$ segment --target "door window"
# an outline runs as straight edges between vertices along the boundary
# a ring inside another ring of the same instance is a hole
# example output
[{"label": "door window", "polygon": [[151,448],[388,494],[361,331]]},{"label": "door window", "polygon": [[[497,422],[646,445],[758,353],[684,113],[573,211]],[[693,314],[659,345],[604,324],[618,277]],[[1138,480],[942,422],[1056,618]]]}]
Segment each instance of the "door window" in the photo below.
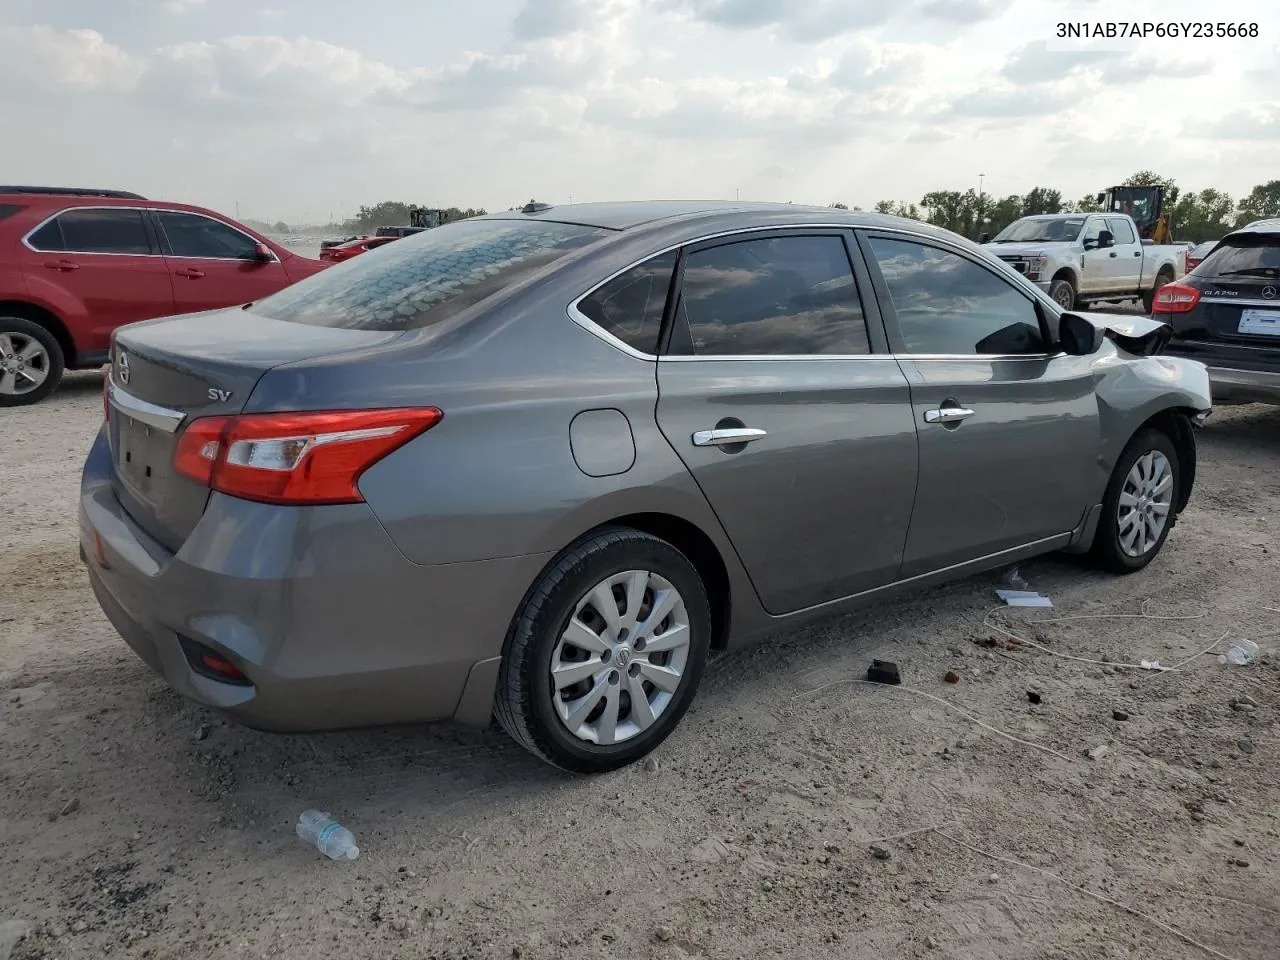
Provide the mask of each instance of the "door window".
[{"label": "door window", "polygon": [[677,257],[674,251],[653,258],[629,270],[600,287],[577,304],[579,311],[597,325],[635,350],[652,355],[657,353],[662,318]]},{"label": "door window", "polygon": [[1100,233],[1107,228],[1105,220],[1101,218],[1096,217],[1090,219],[1086,225],[1085,230],[1082,236],[1082,244],[1085,250],[1097,249],[1100,238]]},{"label": "door window", "polygon": [[169,244],[171,255],[176,257],[214,259],[255,260],[257,242],[245,234],[223,223],[200,215],[171,211],[157,211],[156,215]]},{"label": "door window", "polygon": [[1109,228],[1113,234],[1116,245],[1137,243],[1137,239],[1129,222],[1123,219],[1114,218],[1109,220]]},{"label": "door window", "polygon": [[874,237],[868,240],[886,283],[907,353],[959,355],[1034,354],[1047,352],[1037,309],[1032,300],[995,274],[954,253],[918,242]]},{"label": "door window", "polygon": [[90,253],[102,254],[145,255],[153,252],[141,211],[131,209],[83,208],[65,211],[33,233],[28,241],[31,247],[42,252]]},{"label": "door window", "polygon": [[871,352],[862,307],[845,244],[838,235],[777,237],[739,241],[695,251],[686,256],[671,352],[704,356],[866,355]]}]

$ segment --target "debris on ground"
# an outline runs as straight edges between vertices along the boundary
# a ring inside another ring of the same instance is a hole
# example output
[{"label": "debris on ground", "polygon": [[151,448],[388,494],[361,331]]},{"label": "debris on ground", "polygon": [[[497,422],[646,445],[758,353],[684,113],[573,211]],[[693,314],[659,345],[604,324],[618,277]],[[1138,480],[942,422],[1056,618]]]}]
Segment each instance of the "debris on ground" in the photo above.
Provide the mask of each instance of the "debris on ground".
[{"label": "debris on ground", "polygon": [[200,724],[193,733],[193,739],[197,741],[202,741],[208,738],[210,733],[210,726],[207,724]]},{"label": "debris on ground", "polygon": [[644,762],[643,767],[646,773],[656,773],[659,769],[658,761],[654,757],[649,757]]},{"label": "debris on ground", "polygon": [[1113,710],[1112,716],[1115,721],[1129,721],[1130,716],[1126,711],[1116,709],[1118,710]]},{"label": "debris on ground", "polygon": [[901,678],[899,669],[896,663],[874,659],[867,673],[867,679],[872,682],[884,684],[901,685]]},{"label": "debris on ground", "polygon": [[943,680],[947,683],[952,684],[958,683],[961,678],[957,672],[953,670],[949,670],[944,676]]},{"label": "debris on ground", "polygon": [[301,814],[295,829],[298,836],[305,842],[316,847],[323,854],[333,860],[355,860],[359,855],[359,849],[355,843],[353,834],[326,813],[316,810],[307,810]]},{"label": "debris on ground", "polygon": [[1037,705],[1042,703],[1042,693],[1034,689],[1029,689],[1025,692],[1029,702]]},{"label": "debris on ground", "polygon": [[1052,601],[1047,597],[1034,591],[1010,590],[1002,589],[995,592],[1008,606],[1021,607],[1053,607]]},{"label": "debris on ground", "polygon": [[1142,659],[1140,663],[1141,668],[1145,670],[1157,671],[1161,671],[1165,669],[1158,660],[1150,660]]},{"label": "debris on ground", "polygon": [[1250,740],[1246,739],[1242,739],[1237,742],[1237,747],[1245,754],[1251,755],[1255,752],[1256,748],[1255,744]]},{"label": "debris on ground", "polygon": [[658,926],[654,933],[655,938],[660,941],[665,942],[669,941],[674,937],[674,932],[668,926]]},{"label": "debris on ground", "polygon": [[1223,655],[1219,656],[1219,663],[1240,666],[1249,665],[1255,661],[1259,653],[1259,646],[1253,641],[1242,638],[1234,643]]},{"label": "debris on ground", "polygon": [[1089,760],[1098,760],[1103,758],[1110,752],[1110,748],[1106,745],[1101,745],[1087,749],[1084,754]]},{"label": "debris on ground", "polygon": [[875,858],[881,860],[890,860],[892,855],[889,849],[883,845],[878,843],[874,843],[869,846],[870,851]]},{"label": "debris on ground", "polygon": [[30,931],[30,926],[26,921],[19,919],[11,919],[0,923],[0,960],[8,960],[16,944],[27,936]]},{"label": "debris on ground", "polygon": [[1029,585],[1027,581],[1022,577],[1016,565],[1011,568],[1004,578],[1004,582],[1006,586],[1015,590],[1025,590]]}]

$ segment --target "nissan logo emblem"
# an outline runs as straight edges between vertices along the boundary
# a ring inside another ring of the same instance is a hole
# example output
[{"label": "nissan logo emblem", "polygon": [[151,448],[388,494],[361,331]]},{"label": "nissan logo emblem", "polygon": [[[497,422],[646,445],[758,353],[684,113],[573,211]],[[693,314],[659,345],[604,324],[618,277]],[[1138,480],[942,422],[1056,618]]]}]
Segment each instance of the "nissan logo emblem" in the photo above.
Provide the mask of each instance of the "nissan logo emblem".
[{"label": "nissan logo emblem", "polygon": [[1269,285],[1263,288],[1261,294],[1264,299],[1274,299],[1277,295],[1277,287]]},{"label": "nissan logo emblem", "polygon": [[128,385],[130,380],[131,373],[128,355],[122,352],[118,355],[117,364],[117,377],[122,385]]}]

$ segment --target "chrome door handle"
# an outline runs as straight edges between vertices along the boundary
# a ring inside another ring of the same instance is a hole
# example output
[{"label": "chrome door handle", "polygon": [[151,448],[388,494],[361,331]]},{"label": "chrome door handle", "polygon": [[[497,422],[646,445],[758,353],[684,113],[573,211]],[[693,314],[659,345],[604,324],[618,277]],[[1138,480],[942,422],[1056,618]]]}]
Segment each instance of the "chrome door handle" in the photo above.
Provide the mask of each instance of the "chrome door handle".
[{"label": "chrome door handle", "polygon": [[971,409],[956,407],[945,407],[937,409],[924,411],[924,419],[926,423],[953,423],[962,421],[974,415],[975,411]]},{"label": "chrome door handle", "polygon": [[692,434],[692,441],[695,446],[724,446],[750,442],[767,436],[766,430],[755,428],[728,428],[722,429],[700,430]]}]

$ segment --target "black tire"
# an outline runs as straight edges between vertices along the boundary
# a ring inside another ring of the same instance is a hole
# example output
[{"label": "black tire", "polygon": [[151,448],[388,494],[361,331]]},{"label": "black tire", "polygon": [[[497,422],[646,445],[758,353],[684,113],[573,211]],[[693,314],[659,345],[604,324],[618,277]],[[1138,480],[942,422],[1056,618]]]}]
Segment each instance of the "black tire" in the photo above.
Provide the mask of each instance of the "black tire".
[{"label": "black tire", "polygon": [[[1162,431],[1149,428],[1139,432],[1128,444],[1117,462],[1104,496],[1101,516],[1092,547],[1092,557],[1095,563],[1103,569],[1116,574],[1129,574],[1145,568],[1158,554],[1175,522],[1183,479],[1176,449],[1170,437]],[[1121,497],[1127,477],[1137,461],[1156,450],[1167,460],[1173,478],[1170,503],[1165,524],[1153,545],[1139,556],[1131,556],[1122,546],[1119,514]]]},{"label": "black tire", "polygon": [[[549,567],[527,595],[508,635],[495,694],[495,714],[500,724],[517,743],[554,766],[577,773],[599,773],[623,767],[644,756],[664,740],[677,725],[693,699],[705,664],[711,635],[710,607],[705,587],[694,565],[668,542],[630,528],[614,527],[589,535],[568,548]],[[603,746],[576,737],[557,714],[551,677],[552,656],[581,599],[606,578],[632,569],[656,572],[678,591],[688,617],[690,644],[679,684],[650,727],[619,743]]]},{"label": "black tire", "polygon": [[[22,406],[37,403],[51,394],[59,385],[65,369],[65,359],[61,347],[53,334],[44,327],[28,319],[8,313],[0,313],[0,336],[11,334],[37,342],[44,350],[45,379],[38,387],[22,393],[10,393],[0,392],[0,407]],[[15,375],[11,370],[6,376],[3,365],[15,363],[13,359],[0,355],[0,385],[15,382]],[[0,354],[4,352],[0,343]]]},{"label": "black tire", "polygon": [[1076,304],[1076,291],[1069,279],[1056,279],[1050,285],[1049,296],[1065,310],[1072,310]]},{"label": "black tire", "polygon": [[1150,316],[1152,314],[1155,298],[1159,290],[1166,284],[1173,282],[1174,278],[1172,274],[1166,270],[1162,270],[1156,278],[1154,287],[1149,291],[1143,293],[1141,299],[1145,312]]}]

